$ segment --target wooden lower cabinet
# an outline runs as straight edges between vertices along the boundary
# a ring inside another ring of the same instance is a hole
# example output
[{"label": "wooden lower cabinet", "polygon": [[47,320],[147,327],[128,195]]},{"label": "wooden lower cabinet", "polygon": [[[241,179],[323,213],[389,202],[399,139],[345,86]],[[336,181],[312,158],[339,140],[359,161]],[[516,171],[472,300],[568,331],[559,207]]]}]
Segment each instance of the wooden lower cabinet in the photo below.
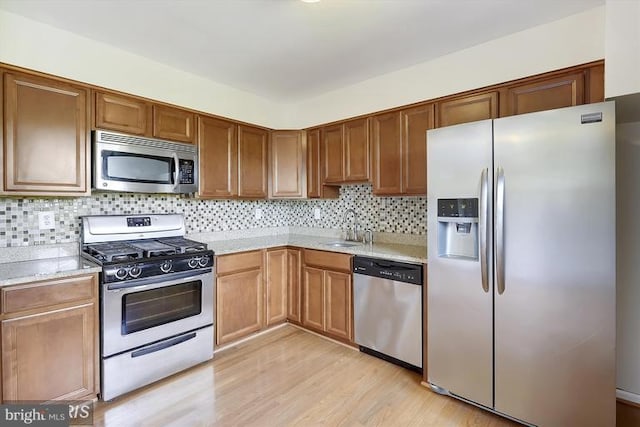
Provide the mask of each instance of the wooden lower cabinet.
[{"label": "wooden lower cabinet", "polygon": [[[34,400],[41,401],[78,399],[95,397],[99,389],[99,371],[98,352],[99,323],[97,303],[97,275],[85,275],[72,278],[38,282],[2,288],[3,305],[1,327],[2,400],[6,401],[19,400]],[[71,294],[64,303],[44,306],[38,301],[29,305],[28,300],[34,301],[33,291],[55,296],[58,288],[70,290]],[[26,303],[8,305],[7,299]]]},{"label": "wooden lower cabinet", "polygon": [[[230,273],[226,275],[217,277],[216,286],[216,345],[224,344],[258,331],[263,328],[263,277],[262,264],[260,267]],[[226,257],[233,257],[233,254]]]},{"label": "wooden lower cabinet", "polygon": [[303,317],[302,321],[303,325],[321,331],[325,331],[324,302],[325,298],[324,271],[320,269],[309,267],[304,267],[303,292],[304,296],[303,313]]},{"label": "wooden lower cabinet", "polygon": [[288,248],[287,251],[287,320],[298,324],[302,322],[302,281],[301,258],[301,250]]},{"label": "wooden lower cabinet", "polygon": [[[303,269],[303,315],[302,324],[306,327],[349,342],[353,341],[353,327],[352,276],[350,271],[351,261],[351,255],[311,250],[305,250],[305,265]],[[339,269],[343,271],[335,271]]]},{"label": "wooden lower cabinet", "polygon": [[266,298],[265,308],[266,320],[266,327],[283,321],[287,318],[288,310],[287,292],[288,288],[288,249],[283,249],[267,250],[266,255],[266,286],[265,290]]}]

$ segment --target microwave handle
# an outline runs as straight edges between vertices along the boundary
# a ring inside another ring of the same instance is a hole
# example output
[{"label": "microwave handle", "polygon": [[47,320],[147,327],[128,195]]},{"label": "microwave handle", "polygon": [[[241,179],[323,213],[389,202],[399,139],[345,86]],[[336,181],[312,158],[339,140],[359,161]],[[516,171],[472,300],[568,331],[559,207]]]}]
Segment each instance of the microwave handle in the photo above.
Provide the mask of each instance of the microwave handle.
[{"label": "microwave handle", "polygon": [[174,174],[174,183],[173,190],[176,191],[179,184],[180,173],[179,166],[179,159],[177,154],[173,152],[173,157],[175,165]]}]

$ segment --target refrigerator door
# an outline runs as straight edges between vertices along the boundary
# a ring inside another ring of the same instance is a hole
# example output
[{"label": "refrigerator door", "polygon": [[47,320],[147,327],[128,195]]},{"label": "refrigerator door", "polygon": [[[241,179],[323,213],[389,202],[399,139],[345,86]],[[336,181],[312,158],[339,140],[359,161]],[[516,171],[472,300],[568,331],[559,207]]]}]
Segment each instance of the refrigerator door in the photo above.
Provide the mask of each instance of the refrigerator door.
[{"label": "refrigerator door", "polygon": [[615,195],[614,177],[615,121],[613,103],[601,103],[505,118],[494,121],[494,164],[496,176],[495,216],[496,232],[495,355],[495,409],[525,422],[543,426],[613,426],[615,422]]},{"label": "refrigerator door", "polygon": [[[493,301],[491,269],[491,223],[492,120],[488,120],[429,131],[427,135],[428,187],[428,295],[428,381],[441,392],[447,392],[484,406],[493,407]],[[478,199],[479,220],[466,226],[457,224],[456,218],[438,218],[438,199],[459,199]],[[478,243],[471,247],[464,242],[457,243],[453,241],[459,237],[466,239],[477,232]],[[484,260],[485,268],[480,267]]]}]

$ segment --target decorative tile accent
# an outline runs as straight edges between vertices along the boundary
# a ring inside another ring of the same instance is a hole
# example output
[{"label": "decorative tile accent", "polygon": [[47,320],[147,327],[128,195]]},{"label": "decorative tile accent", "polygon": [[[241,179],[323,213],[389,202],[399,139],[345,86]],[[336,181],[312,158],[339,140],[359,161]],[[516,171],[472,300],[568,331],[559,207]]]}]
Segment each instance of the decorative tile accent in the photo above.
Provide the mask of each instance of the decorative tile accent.
[{"label": "decorative tile accent", "polygon": [[[263,200],[259,201],[215,200],[199,200],[177,195],[114,193],[97,193],[89,197],[79,198],[0,198],[0,247],[13,247],[78,242],[80,229],[80,216],[87,215],[141,214],[148,213],[184,213],[188,233],[218,232],[273,227],[306,227],[339,229],[343,227],[343,217],[346,209],[355,209],[359,223],[365,228],[370,228],[375,232],[400,233],[422,235],[426,234],[426,197],[373,197],[370,185],[341,186],[339,199],[328,200]],[[38,215],[39,211],[54,211],[56,226],[55,230],[38,230]],[[262,219],[255,220],[255,208],[262,209]],[[314,219],[314,208],[320,208],[321,220]]]}]

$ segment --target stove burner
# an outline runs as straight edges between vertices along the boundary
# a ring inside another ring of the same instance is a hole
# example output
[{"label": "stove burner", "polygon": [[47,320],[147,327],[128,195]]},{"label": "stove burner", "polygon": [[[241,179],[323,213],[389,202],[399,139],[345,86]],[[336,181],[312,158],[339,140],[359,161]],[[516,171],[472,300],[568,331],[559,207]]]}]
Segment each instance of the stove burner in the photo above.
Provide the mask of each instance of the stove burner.
[{"label": "stove burner", "polygon": [[199,252],[207,250],[207,245],[202,243],[180,237],[170,237],[166,238],[162,238],[157,240],[161,243],[175,247],[178,253],[192,253]]},{"label": "stove burner", "polygon": [[88,245],[86,248],[88,253],[97,259],[103,262],[111,262],[135,260],[139,259],[143,257],[143,252],[140,250],[122,242],[114,242],[110,243],[104,243]]},{"label": "stove burner", "polygon": [[176,254],[177,250],[173,246],[167,245],[158,241],[153,240],[151,241],[135,241],[129,242],[129,245],[135,248],[142,250],[145,258],[170,255]]}]

